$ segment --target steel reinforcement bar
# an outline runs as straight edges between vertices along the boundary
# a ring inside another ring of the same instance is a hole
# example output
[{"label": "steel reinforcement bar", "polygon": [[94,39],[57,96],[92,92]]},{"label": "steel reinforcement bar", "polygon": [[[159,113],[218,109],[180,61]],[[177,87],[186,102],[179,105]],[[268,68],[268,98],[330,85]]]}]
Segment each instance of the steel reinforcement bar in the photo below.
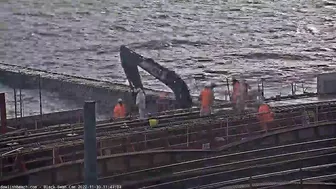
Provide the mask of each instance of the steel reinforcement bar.
[{"label": "steel reinforcement bar", "polygon": [[[73,126],[58,131],[56,130],[53,131],[47,128],[45,129],[40,129],[36,131],[32,130],[30,134],[18,136],[11,136],[3,137],[0,141],[0,146],[4,148],[8,143],[26,144],[33,143],[40,143],[46,140],[54,140],[62,138],[66,138],[66,140],[75,140],[81,138],[83,134],[83,127],[78,126]],[[101,124],[97,126],[97,133],[102,132],[113,132],[118,133],[127,130],[122,128],[125,124],[129,127],[133,129],[134,128],[144,129],[148,127],[148,122],[136,120],[136,121],[125,122],[109,123]],[[331,109],[336,107],[336,102],[330,102],[328,103],[316,103],[308,104],[304,106],[294,108],[291,106],[288,107],[284,106],[279,109],[275,108],[275,112],[297,111],[302,109],[298,108],[303,108],[309,111],[317,111],[313,108],[322,109]],[[163,118],[159,118],[160,124],[161,125],[168,123],[173,124],[180,124],[180,121],[199,119],[198,114],[193,114],[182,114],[174,116]],[[231,111],[224,112],[226,117],[235,113]],[[77,136],[72,135],[74,132]],[[58,127],[52,127],[54,129]],[[71,135],[68,138],[67,135]]]},{"label": "steel reinforcement bar", "polygon": [[[3,135],[2,139],[0,139],[0,142],[6,140],[13,140],[26,137],[30,135],[35,135],[49,133],[51,132],[58,133],[62,132],[63,129],[65,133],[66,132],[76,132],[84,129],[83,128],[82,124],[70,124],[72,125],[58,126],[52,126],[34,130],[28,130],[30,131],[25,130],[21,132],[17,132]],[[277,107],[277,106],[273,107],[275,112],[292,111],[305,108],[307,109],[318,108],[323,108],[332,107],[336,106],[336,101],[324,101],[326,102],[309,103],[301,105],[291,105],[281,106]],[[167,115],[161,115],[157,117],[161,122],[166,120],[171,122],[171,119],[175,119],[179,120],[195,118],[199,117],[199,110],[191,111],[188,110],[183,112],[184,111],[176,112],[178,111],[167,112]],[[116,125],[117,129],[121,127],[119,125],[125,124],[125,123],[134,127],[138,124],[142,124],[145,122],[138,120],[132,120],[128,121],[110,122],[103,121],[105,122],[96,126],[98,130],[100,126],[105,127],[103,126]],[[235,112],[228,110],[224,110],[218,109],[219,113],[227,113],[232,114]],[[247,111],[246,113],[251,112]]]},{"label": "steel reinforcement bar", "polygon": [[[243,125],[231,126],[230,128],[223,126],[225,124],[213,120],[210,128],[207,124],[203,125],[195,125],[192,127],[171,126],[167,128],[159,128],[155,130],[150,130],[145,132],[116,134],[113,139],[111,136],[98,138],[98,155],[100,156],[118,153],[124,153],[130,151],[139,151],[151,149],[182,148],[201,149],[206,143],[212,148],[239,140],[243,137],[256,135],[258,133],[262,132],[257,125],[257,130],[246,131],[247,126],[251,129],[256,129],[251,125]],[[9,162],[18,161],[25,164],[29,169],[67,161],[72,161],[83,158],[83,150],[84,152],[83,140],[75,141],[64,142],[60,144],[51,144],[44,146],[26,148],[20,149],[17,151],[12,150],[2,155],[3,162],[5,170],[2,172],[7,172],[12,169],[12,164],[8,164]],[[335,117],[336,112],[327,112],[319,115],[321,118],[326,116],[326,121],[334,116]],[[224,141],[215,141],[216,137],[222,137],[226,137]],[[293,123],[300,120],[300,116],[292,119]],[[275,129],[285,128],[282,124],[274,128]],[[227,134],[230,130],[232,134]],[[288,120],[286,125],[289,125]],[[276,120],[282,122],[283,120]]]},{"label": "steel reinforcement bar", "polygon": [[[53,140],[64,137],[68,134],[74,133],[78,135],[77,138],[81,137],[84,131],[81,123],[80,125],[75,126],[56,130],[54,126],[53,131],[48,129],[48,128],[36,131],[34,130],[28,131],[31,132],[27,135],[25,135],[10,137],[5,137],[2,139],[0,139],[0,145],[3,145],[11,141],[13,141],[26,144],[36,142],[42,142],[46,139],[47,140]],[[118,133],[129,130],[128,128],[137,129],[142,130],[148,127],[149,125],[148,121],[135,120],[133,121],[111,122],[97,125],[97,133],[104,132],[113,132]],[[200,118],[198,114],[186,114],[182,115],[171,116],[164,118],[158,118],[160,122],[160,125],[165,126],[169,123],[172,124],[178,124],[186,122],[195,120]],[[232,112],[227,112],[228,114],[226,116],[234,114]],[[210,117],[219,116],[218,114]],[[74,138],[73,136],[68,138]],[[207,119],[206,117],[202,119]],[[127,128],[122,128],[126,126]]]},{"label": "steel reinforcement bar", "polygon": [[[183,162],[199,158],[208,156],[211,154],[218,154],[218,151],[200,150],[166,150],[162,151],[133,152],[129,153],[98,157],[98,173],[100,177],[124,173],[166,165],[174,163]],[[84,169],[82,164],[83,160],[78,160],[60,164],[56,164],[45,167],[18,173],[14,175],[0,178],[0,183],[7,184],[21,184],[26,185],[28,182],[25,177],[29,176],[31,185],[35,183],[30,179],[36,178],[36,184],[67,184],[81,182],[83,179],[82,170]],[[294,142],[300,140],[309,140],[320,137],[334,137],[336,132],[336,122],[331,123],[320,123],[312,125],[308,127],[297,127],[280,130],[264,135],[258,137],[251,140],[244,140],[234,146],[229,146],[223,150],[227,151],[233,148],[239,147],[238,149],[245,151],[244,146],[248,148],[251,144],[255,147],[263,143],[268,140],[268,144],[279,145],[285,144],[289,142]]]},{"label": "steel reinforcement bar", "polygon": [[[161,121],[160,119],[160,126],[155,128],[149,129],[148,121],[143,121],[139,123],[137,122],[133,124],[126,124],[127,128],[121,128],[125,127],[125,123],[109,124],[100,125],[97,130],[98,130],[97,135],[98,137],[109,136],[116,136],[121,134],[119,133],[127,133],[152,132],[164,129],[168,127],[173,126],[177,128],[182,127],[188,124],[192,125],[196,123],[204,124],[213,119],[218,119],[218,117],[222,117],[222,115],[211,115],[213,116],[203,118],[197,117],[193,119],[185,119],[177,118],[179,119],[174,118],[168,119]],[[9,138],[0,142],[0,145],[6,146],[10,142],[16,142],[18,147],[24,147],[35,146],[33,142],[38,142],[38,146],[61,142],[66,142],[78,140],[82,140],[83,128],[78,128],[77,132],[73,130],[67,130],[67,132],[63,132],[61,131],[49,134],[47,133],[38,134],[30,136],[24,136]],[[66,136],[72,133],[78,134],[75,136]],[[4,148],[1,150],[9,150]],[[251,115],[250,113],[246,115]]]},{"label": "steel reinforcement bar", "polygon": [[[238,121],[234,119],[235,117],[227,117],[225,121],[218,119],[204,120],[200,118],[191,122],[175,122],[173,126],[171,122],[166,125],[162,125],[165,127],[161,127],[150,129],[145,128],[139,129],[140,128],[125,130],[127,131],[121,134],[118,132],[109,132],[107,127],[104,133],[98,133],[97,136],[101,138],[122,138],[126,135],[131,138],[132,138],[132,135],[137,135],[142,134],[146,135],[148,143],[152,140],[159,139],[163,136],[169,138],[169,134],[167,137],[167,129],[173,132],[177,130],[180,130],[180,135],[186,134],[186,125],[195,123],[189,127],[188,126],[189,131],[188,132],[192,139],[192,134],[198,134],[197,132],[204,130],[205,131],[210,128],[204,129],[203,130],[203,126],[209,124],[207,123],[217,124],[221,123],[221,128],[223,131],[223,125],[226,125],[226,127],[230,124],[230,128],[225,129],[230,130],[238,130],[234,127],[246,123],[250,123],[254,122],[257,126],[256,120],[250,117],[244,121],[240,120]],[[37,152],[46,147],[46,145],[51,146],[56,143],[62,143],[62,144],[76,142],[82,143],[82,136],[77,136],[73,137],[62,138],[57,140],[55,139],[51,141],[42,141],[37,144],[32,143],[28,143],[24,138],[25,142],[19,141],[17,142],[27,143],[23,145],[16,145],[18,146],[4,148],[1,150],[2,152],[11,150],[15,147],[15,148],[22,147],[26,148],[22,151],[32,150]],[[295,124],[299,123],[301,118],[300,114],[298,115],[292,114],[291,120],[287,118],[288,114],[284,115],[278,114],[278,125],[281,126],[294,123]],[[327,118],[326,120],[330,119],[331,117],[335,117],[334,113],[336,110],[331,112],[327,111],[326,112],[322,111],[319,112],[320,121],[323,121],[323,117]],[[142,137],[138,140],[131,140],[132,142],[137,143],[141,142]],[[120,145],[124,142],[120,139],[116,145]],[[239,128],[238,131],[232,134],[239,134]],[[212,130],[217,130],[213,126]],[[241,117],[236,117],[238,119]],[[222,130],[221,133],[224,134]]]}]

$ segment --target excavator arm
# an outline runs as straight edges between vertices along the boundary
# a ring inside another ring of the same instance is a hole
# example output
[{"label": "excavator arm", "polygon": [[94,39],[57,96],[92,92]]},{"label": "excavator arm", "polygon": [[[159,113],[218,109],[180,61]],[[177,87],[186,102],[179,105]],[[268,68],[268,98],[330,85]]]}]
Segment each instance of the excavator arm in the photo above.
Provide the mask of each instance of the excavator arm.
[{"label": "excavator arm", "polygon": [[141,77],[139,73],[138,66],[140,67],[172,89],[175,95],[176,100],[181,108],[190,108],[192,105],[192,99],[187,85],[175,72],[168,69],[155,62],[152,58],[146,58],[136,53],[130,49],[123,45],[120,48],[120,53],[121,63],[132,90],[139,88],[143,89],[143,85],[141,81]]}]

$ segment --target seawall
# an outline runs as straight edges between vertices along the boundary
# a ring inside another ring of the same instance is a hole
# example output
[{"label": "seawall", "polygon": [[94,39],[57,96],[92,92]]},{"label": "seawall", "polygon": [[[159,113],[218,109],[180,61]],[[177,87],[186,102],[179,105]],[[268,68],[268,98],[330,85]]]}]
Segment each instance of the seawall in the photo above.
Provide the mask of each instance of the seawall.
[{"label": "seawall", "polygon": [[77,110],[72,110],[43,114],[42,117],[42,126],[41,123],[41,115],[27,116],[20,118],[19,116],[17,119],[13,118],[11,119],[7,119],[7,126],[18,129],[22,129],[24,128],[29,130],[43,127],[48,126],[62,124],[67,123],[67,124],[83,122],[83,110],[81,109],[75,109]]},{"label": "seawall", "polygon": [[[54,73],[43,70],[29,68],[21,66],[0,63],[0,82],[12,88],[31,89],[39,89],[39,79],[41,83],[41,89],[48,91],[59,93],[62,98],[75,101],[76,103],[83,104],[85,100],[95,100],[97,103],[97,110],[99,114],[108,115],[112,115],[113,108],[116,103],[118,98],[123,98],[128,110],[134,109],[134,99],[130,90],[129,86],[110,82],[91,79],[63,74]],[[153,113],[157,111],[156,102],[159,96],[160,91],[145,88],[145,92],[147,96],[148,111]],[[175,103],[173,99],[174,94],[169,92],[169,100],[171,104]]]}]

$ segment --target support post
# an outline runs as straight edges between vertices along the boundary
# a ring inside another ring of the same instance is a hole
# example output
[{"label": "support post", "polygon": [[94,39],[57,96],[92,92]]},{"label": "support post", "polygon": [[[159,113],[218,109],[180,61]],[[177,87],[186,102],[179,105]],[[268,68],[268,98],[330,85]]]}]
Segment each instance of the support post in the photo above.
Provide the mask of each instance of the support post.
[{"label": "support post", "polygon": [[229,80],[230,79],[226,78],[226,82],[228,93],[229,101],[231,101],[231,97],[230,88]]},{"label": "support post", "polygon": [[316,106],[315,111],[315,123],[318,123],[319,121],[319,115],[318,106]]},{"label": "support post", "polygon": [[12,89],[14,90],[14,106],[15,110],[14,111],[15,115],[15,119],[17,122],[17,95],[16,88]]},{"label": "support post", "polygon": [[263,98],[264,100],[264,80],[262,77],[261,82],[261,95]]},{"label": "support post", "polygon": [[103,153],[103,144],[101,140],[99,143],[100,152],[100,156],[101,156],[105,155]]},{"label": "support post", "polygon": [[303,177],[302,164],[299,171],[300,173],[300,188],[303,189],[303,180],[302,179]]},{"label": "support post", "polygon": [[187,124],[186,129],[186,136],[187,148],[189,148],[189,127]]},{"label": "support post", "polygon": [[42,105],[42,100],[41,85],[41,76],[40,75],[38,76],[39,82],[39,94],[40,108],[40,119],[41,129],[43,126],[43,120]]},{"label": "support post", "polygon": [[229,120],[227,117],[226,122],[226,143],[230,142],[229,141]]},{"label": "support post", "polygon": [[145,131],[144,136],[144,142],[145,150],[147,150],[147,133]]},{"label": "support post", "polygon": [[[19,75],[20,75],[19,79],[18,83],[19,81],[18,87],[19,85],[19,100],[20,114],[20,118],[24,117],[23,116],[23,109],[22,98],[22,94],[23,80],[21,72],[19,70]],[[22,127],[22,124],[19,125]]]},{"label": "support post", "polygon": [[86,101],[84,105],[84,148],[85,152],[84,157],[84,167],[85,171],[84,184],[87,186],[92,185],[96,186],[97,184],[97,151],[96,146],[97,148],[96,141],[96,117],[95,102],[93,101]]},{"label": "support post", "polygon": [[252,176],[250,176],[249,179],[249,185],[250,189],[254,189],[253,188]]},{"label": "support post", "polygon": [[3,165],[2,161],[3,157],[1,155],[0,158],[0,177],[3,177]]},{"label": "support post", "polygon": [[6,106],[5,97],[5,93],[0,93],[0,116],[1,132],[3,134],[5,134],[7,130],[7,126],[6,123],[7,125],[6,114]]},{"label": "support post", "polygon": [[22,91],[20,86],[19,90],[19,94],[20,108],[20,116],[22,119],[23,115],[23,111],[22,100]]},{"label": "support post", "polygon": [[57,164],[56,163],[56,157],[55,146],[52,151],[53,153],[53,165]]}]

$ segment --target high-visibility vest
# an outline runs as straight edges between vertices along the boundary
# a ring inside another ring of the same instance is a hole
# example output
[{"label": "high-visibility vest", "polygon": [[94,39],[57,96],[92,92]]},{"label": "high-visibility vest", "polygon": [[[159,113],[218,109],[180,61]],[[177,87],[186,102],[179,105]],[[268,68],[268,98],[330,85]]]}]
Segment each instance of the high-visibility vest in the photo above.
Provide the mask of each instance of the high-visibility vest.
[{"label": "high-visibility vest", "polygon": [[208,88],[206,88],[202,90],[201,95],[201,106],[204,108],[209,107],[209,106],[212,102],[212,90]]},{"label": "high-visibility vest", "polygon": [[120,105],[119,103],[115,106],[114,111],[114,118],[125,118],[126,114],[125,106],[124,105]]},{"label": "high-visibility vest", "polygon": [[267,104],[263,104],[261,105],[260,106],[258,112],[259,113],[258,117],[261,122],[270,122],[274,120],[274,116],[272,111],[271,110],[269,105]]}]

